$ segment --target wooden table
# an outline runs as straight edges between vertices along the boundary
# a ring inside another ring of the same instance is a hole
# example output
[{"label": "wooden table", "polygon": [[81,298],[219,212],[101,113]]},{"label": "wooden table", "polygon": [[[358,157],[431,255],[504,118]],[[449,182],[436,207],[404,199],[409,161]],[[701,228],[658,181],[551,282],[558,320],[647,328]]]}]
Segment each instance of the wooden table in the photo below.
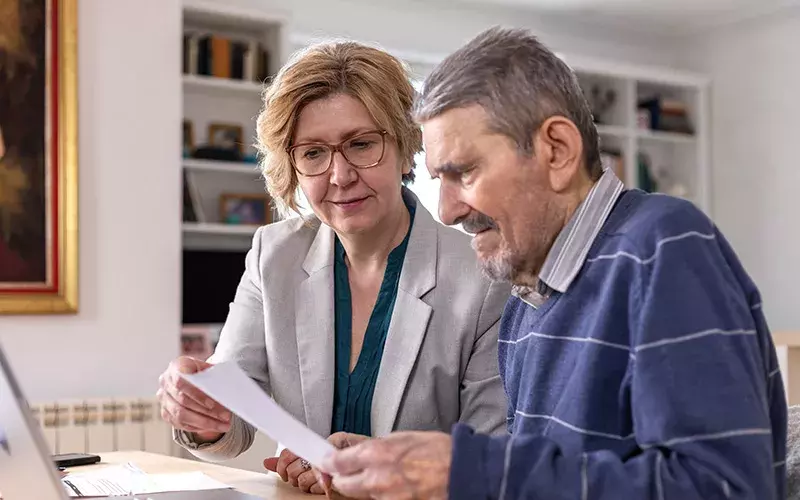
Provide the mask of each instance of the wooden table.
[{"label": "wooden table", "polygon": [[70,472],[86,472],[110,465],[117,465],[131,462],[147,473],[175,473],[199,471],[240,491],[269,500],[325,499],[325,496],[305,494],[298,489],[282,481],[278,475],[267,471],[260,473],[227,467],[220,465],[138,451],[101,453],[101,462],[95,465],[70,468]]},{"label": "wooden table", "polygon": [[778,347],[786,347],[787,351],[787,356],[784,376],[786,380],[786,385],[785,389],[789,405],[796,405],[800,404],[800,332],[773,332],[772,336],[774,344]]}]

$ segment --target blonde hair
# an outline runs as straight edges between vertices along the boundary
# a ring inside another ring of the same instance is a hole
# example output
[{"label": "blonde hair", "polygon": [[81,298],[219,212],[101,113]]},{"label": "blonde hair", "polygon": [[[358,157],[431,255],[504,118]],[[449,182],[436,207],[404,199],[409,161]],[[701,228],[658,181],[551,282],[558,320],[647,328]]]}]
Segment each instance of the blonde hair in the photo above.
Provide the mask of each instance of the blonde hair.
[{"label": "blonde hair", "polygon": [[405,182],[413,181],[414,155],[422,150],[422,132],[411,116],[415,92],[410,82],[408,70],[402,62],[385,51],[352,41],[336,41],[313,45],[297,53],[279,72],[264,93],[264,106],[257,120],[257,147],[262,157],[262,167],[267,189],[282,213],[299,212],[297,199],[298,179],[286,150],[294,135],[297,118],[304,106],[313,101],[339,93],[349,94],[364,104],[376,124],[397,142],[400,161],[412,169],[404,177]]}]

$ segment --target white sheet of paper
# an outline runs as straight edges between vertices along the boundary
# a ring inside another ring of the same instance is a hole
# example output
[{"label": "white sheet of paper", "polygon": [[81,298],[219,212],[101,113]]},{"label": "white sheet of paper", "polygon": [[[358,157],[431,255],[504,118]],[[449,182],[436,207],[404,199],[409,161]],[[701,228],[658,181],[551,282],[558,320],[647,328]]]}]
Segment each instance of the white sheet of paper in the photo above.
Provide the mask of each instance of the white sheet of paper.
[{"label": "white sheet of paper", "polygon": [[167,474],[146,474],[131,463],[123,465],[104,467],[104,468],[82,473],[72,473],[61,479],[64,487],[71,497],[90,497],[116,495],[143,494],[178,491],[194,491],[231,488],[229,486],[214,479],[201,472],[194,472]]},{"label": "white sheet of paper", "polygon": [[181,376],[228,409],[296,454],[317,467],[326,455],[335,449],[331,444],[292,416],[271,398],[234,362],[223,362],[196,374],[182,374]]}]

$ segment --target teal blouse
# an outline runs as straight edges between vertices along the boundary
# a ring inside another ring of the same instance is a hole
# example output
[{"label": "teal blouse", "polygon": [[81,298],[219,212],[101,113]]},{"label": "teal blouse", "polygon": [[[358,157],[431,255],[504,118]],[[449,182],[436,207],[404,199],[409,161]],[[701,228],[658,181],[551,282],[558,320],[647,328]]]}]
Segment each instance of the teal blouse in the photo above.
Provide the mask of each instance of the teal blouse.
[{"label": "teal blouse", "polygon": [[413,223],[415,208],[412,204],[407,204],[411,219],[409,230],[401,244],[390,252],[382,282],[375,305],[368,322],[361,351],[352,374],[350,368],[352,328],[352,307],[348,273],[344,248],[337,237],[335,241],[334,278],[335,313],[335,373],[333,413],[331,433],[342,431],[371,436],[371,409],[374,390],[397,294],[399,280]]}]

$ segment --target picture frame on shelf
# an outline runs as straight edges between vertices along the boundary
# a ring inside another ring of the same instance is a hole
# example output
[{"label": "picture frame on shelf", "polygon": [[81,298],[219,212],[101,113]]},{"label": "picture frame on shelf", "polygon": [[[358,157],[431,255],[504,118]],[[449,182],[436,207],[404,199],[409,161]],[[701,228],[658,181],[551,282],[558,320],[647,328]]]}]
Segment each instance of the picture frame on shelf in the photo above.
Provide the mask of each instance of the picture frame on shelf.
[{"label": "picture frame on shelf", "polygon": [[247,194],[223,193],[220,197],[220,219],[223,223],[237,225],[265,225],[271,223],[271,210],[270,205],[271,201],[270,197],[264,194]]},{"label": "picture frame on shelf", "polygon": [[191,158],[193,154],[195,147],[195,143],[194,130],[193,123],[189,120],[183,120],[182,125],[182,131],[183,145],[182,156],[185,158]]},{"label": "picture frame on shelf", "polygon": [[25,2],[5,2],[1,12],[0,60],[13,62],[0,68],[0,87],[8,91],[0,93],[0,129],[3,142],[0,149],[0,314],[73,314],[78,312],[78,199],[77,0],[37,0]]},{"label": "picture frame on shelf", "polygon": [[243,127],[237,124],[219,123],[210,123],[208,129],[208,145],[215,148],[227,150],[235,150],[241,158],[243,151]]},{"label": "picture frame on shelf", "polygon": [[180,343],[181,355],[190,357],[204,361],[210,357],[213,352],[213,345],[211,331],[209,328],[201,326],[187,326],[182,327],[180,338]]}]

